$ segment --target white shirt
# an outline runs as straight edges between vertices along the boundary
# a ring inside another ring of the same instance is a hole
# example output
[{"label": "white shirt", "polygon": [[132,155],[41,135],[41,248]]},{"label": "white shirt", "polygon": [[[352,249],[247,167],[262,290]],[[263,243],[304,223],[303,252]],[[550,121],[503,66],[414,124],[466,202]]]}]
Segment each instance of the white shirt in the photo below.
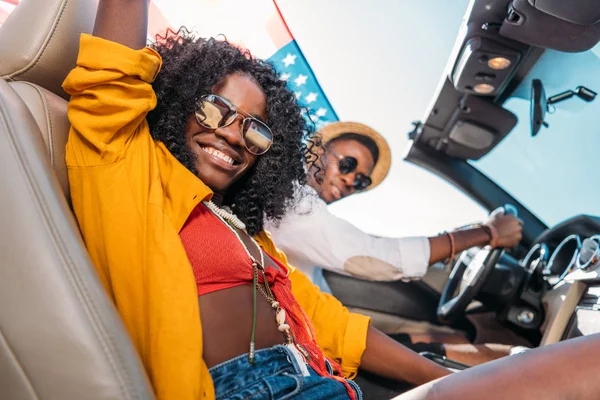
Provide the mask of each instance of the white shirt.
[{"label": "white shirt", "polygon": [[322,274],[321,268],[347,275],[369,280],[389,281],[402,279],[407,280],[420,278],[426,273],[430,255],[429,240],[425,237],[393,238],[381,238],[367,234],[346,221],[331,214],[328,209],[326,202],[319,198],[315,190],[308,185],[297,189],[294,203],[279,223],[266,221],[265,228],[272,233],[274,242],[287,256],[290,264],[300,269],[316,284],[321,284]]}]

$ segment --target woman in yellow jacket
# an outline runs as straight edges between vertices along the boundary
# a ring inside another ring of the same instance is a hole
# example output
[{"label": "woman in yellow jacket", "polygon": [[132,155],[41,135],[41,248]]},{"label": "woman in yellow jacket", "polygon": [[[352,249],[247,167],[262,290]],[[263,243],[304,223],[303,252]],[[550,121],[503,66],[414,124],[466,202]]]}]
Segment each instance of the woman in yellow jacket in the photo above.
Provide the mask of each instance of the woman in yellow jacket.
[{"label": "woman in yellow jacket", "polygon": [[103,283],[115,303],[139,353],[159,399],[242,398],[270,399],[294,395],[313,399],[361,398],[360,390],[350,380],[360,367],[373,373],[418,384],[446,375],[448,371],[422,358],[370,327],[368,318],[348,312],[336,299],[322,293],[288,263],[261,227],[265,216],[278,219],[293,195],[293,181],[305,181],[303,162],[312,152],[302,143],[307,133],[295,99],[271,67],[223,41],[196,39],[185,31],[161,40],[151,48],[146,48],[147,0],[100,0],[94,35],[82,35],[77,65],[64,82],[64,88],[71,96],[68,113],[72,125],[66,155],[74,209],[89,251]]}]

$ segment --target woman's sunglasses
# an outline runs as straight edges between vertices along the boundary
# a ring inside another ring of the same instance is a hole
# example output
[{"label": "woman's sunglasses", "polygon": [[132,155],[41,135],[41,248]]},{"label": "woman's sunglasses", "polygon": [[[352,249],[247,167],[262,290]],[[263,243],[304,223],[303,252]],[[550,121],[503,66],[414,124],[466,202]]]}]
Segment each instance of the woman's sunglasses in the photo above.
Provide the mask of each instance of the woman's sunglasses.
[{"label": "woman's sunglasses", "polygon": [[[349,174],[355,171],[358,165],[358,162],[356,158],[349,156],[342,156],[335,153],[333,154],[339,159],[338,166],[339,172],[343,175]],[[353,182],[353,186],[356,191],[361,191],[367,189],[372,183],[371,177],[361,174],[362,173],[357,173]]]},{"label": "woman's sunglasses", "polygon": [[244,139],[246,149],[251,153],[255,155],[261,155],[267,152],[272,145],[273,141],[273,135],[270,129],[267,125],[235,106],[226,99],[214,94],[210,94],[200,98],[195,116],[197,121],[201,126],[213,130],[226,127],[232,124],[240,114],[244,118],[241,125],[241,134]]}]

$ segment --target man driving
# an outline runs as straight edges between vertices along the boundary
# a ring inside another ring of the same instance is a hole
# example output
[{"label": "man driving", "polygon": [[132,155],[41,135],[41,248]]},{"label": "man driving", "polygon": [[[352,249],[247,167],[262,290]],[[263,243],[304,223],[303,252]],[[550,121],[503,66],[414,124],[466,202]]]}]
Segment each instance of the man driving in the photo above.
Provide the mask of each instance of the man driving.
[{"label": "man driving", "polygon": [[[272,233],[274,241],[287,255],[290,262],[306,274],[324,292],[333,294],[322,274],[323,269],[367,280],[386,281],[422,279],[431,264],[444,260],[450,260],[463,251],[472,247],[511,248],[522,239],[522,222],[514,216],[496,212],[484,223],[430,237],[411,237],[399,238],[377,237],[364,232],[345,220],[331,214],[327,205],[353,194],[371,190],[382,182],[389,172],[391,161],[391,151],[384,137],[368,126],[354,122],[335,122],[324,127],[318,133],[323,143],[323,154],[319,154],[320,162],[310,168],[323,168],[320,173],[310,175],[306,185],[298,186],[294,204],[288,208],[285,217],[277,224],[267,221],[266,228]],[[473,346],[462,338],[457,339],[455,335],[434,335],[428,334],[416,336],[401,334],[397,339],[417,351],[432,351],[471,365],[497,358],[508,354],[511,347],[500,345]],[[458,342],[458,344],[443,344],[434,342]]]},{"label": "man driving", "polygon": [[331,292],[322,276],[322,269],[369,280],[386,281],[419,279],[424,276],[429,265],[450,258],[471,247],[484,246],[511,248],[522,239],[521,222],[513,216],[497,213],[484,223],[432,237],[389,238],[372,236],[329,212],[327,205],[351,195],[373,189],[383,181],[389,172],[391,161],[391,152],[385,139],[378,132],[363,124],[352,122],[336,122],[326,126],[318,133],[324,145],[324,154],[320,154],[321,162],[311,168],[322,168],[321,174],[309,174],[309,184],[298,188],[295,204],[291,206],[279,224],[268,223],[267,229],[271,232],[278,246],[286,252],[291,263],[307,274],[324,291]]}]

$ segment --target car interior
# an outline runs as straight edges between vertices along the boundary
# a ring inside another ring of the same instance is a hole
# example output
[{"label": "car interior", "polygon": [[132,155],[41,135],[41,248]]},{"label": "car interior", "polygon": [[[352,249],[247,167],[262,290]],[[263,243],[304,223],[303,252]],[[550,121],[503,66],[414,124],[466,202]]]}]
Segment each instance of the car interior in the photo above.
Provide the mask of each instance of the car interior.
[{"label": "car interior", "polygon": [[[577,213],[557,223],[549,224],[478,168],[478,163],[510,137],[516,126],[524,124],[532,135],[550,135],[546,113],[557,103],[581,101],[593,105],[598,87],[586,82],[547,98],[543,79],[536,83],[530,73],[547,54],[559,53],[568,56],[591,51],[600,40],[600,8],[596,1],[572,0],[567,7],[562,0],[473,0],[466,14],[452,55],[428,110],[409,134],[411,144],[404,160],[420,166],[450,182],[489,210],[508,205],[525,222],[521,245],[509,250],[469,249],[446,265],[436,265],[422,282],[372,282],[326,272],[325,276],[335,296],[352,310],[373,316],[373,324],[387,333],[462,332],[474,343],[500,343],[538,347],[600,332],[600,217]],[[69,203],[69,191],[64,152],[69,126],[66,114],[68,97],[60,85],[75,64],[80,33],[92,33],[98,0],[22,0],[0,29],[0,159],[3,194],[0,198],[0,392],[2,399],[154,399],[152,388],[116,310],[104,292],[88,256]],[[523,118],[503,106],[525,85],[532,112]],[[376,380],[364,390],[366,398],[383,398],[397,386]],[[442,357],[434,360],[453,367]]]},{"label": "car interior", "polygon": [[66,114],[68,96],[62,91],[61,83],[75,63],[80,32],[92,33],[97,5],[96,1],[30,0],[19,5],[0,29],[0,142],[3,194],[0,198],[0,236],[2,240],[2,261],[0,269],[0,377],[1,398],[9,399],[151,399],[153,393],[137,355],[114,307],[105,294],[87,254],[68,201],[69,190],[64,155],[69,125]]},{"label": "car interior", "polygon": [[[401,332],[428,333],[464,332],[473,344],[500,343],[531,347],[538,347],[574,337],[599,332],[595,311],[598,301],[596,274],[599,225],[598,214],[572,213],[552,224],[540,219],[535,213],[476,166],[513,134],[535,139],[537,135],[553,135],[555,123],[545,123],[559,116],[547,114],[557,102],[572,101],[571,108],[588,106],[587,112],[597,114],[600,108],[594,101],[599,65],[592,62],[583,74],[578,60],[597,59],[600,13],[597,3],[578,4],[568,8],[555,1],[503,1],[487,2],[474,0],[467,11],[449,62],[422,120],[417,122],[409,133],[410,146],[404,159],[447,180],[490,211],[510,204],[524,223],[523,240],[518,246],[501,254],[487,249],[471,249],[459,255],[450,264],[433,266],[422,281],[398,282],[365,281],[324,270],[324,275],[335,296],[351,309],[371,316],[376,327],[391,335]],[[506,107],[514,96],[521,96],[527,107],[526,113],[516,114]],[[566,86],[570,79],[544,79],[550,70],[559,68],[562,75],[572,77],[580,85],[576,89]],[[544,93],[544,82],[560,83],[560,94]],[[568,128],[584,129],[585,120],[572,118]],[[584,167],[575,164],[573,172],[581,174]],[[373,379],[379,386],[392,384]],[[436,357],[441,364],[452,361]]]}]

